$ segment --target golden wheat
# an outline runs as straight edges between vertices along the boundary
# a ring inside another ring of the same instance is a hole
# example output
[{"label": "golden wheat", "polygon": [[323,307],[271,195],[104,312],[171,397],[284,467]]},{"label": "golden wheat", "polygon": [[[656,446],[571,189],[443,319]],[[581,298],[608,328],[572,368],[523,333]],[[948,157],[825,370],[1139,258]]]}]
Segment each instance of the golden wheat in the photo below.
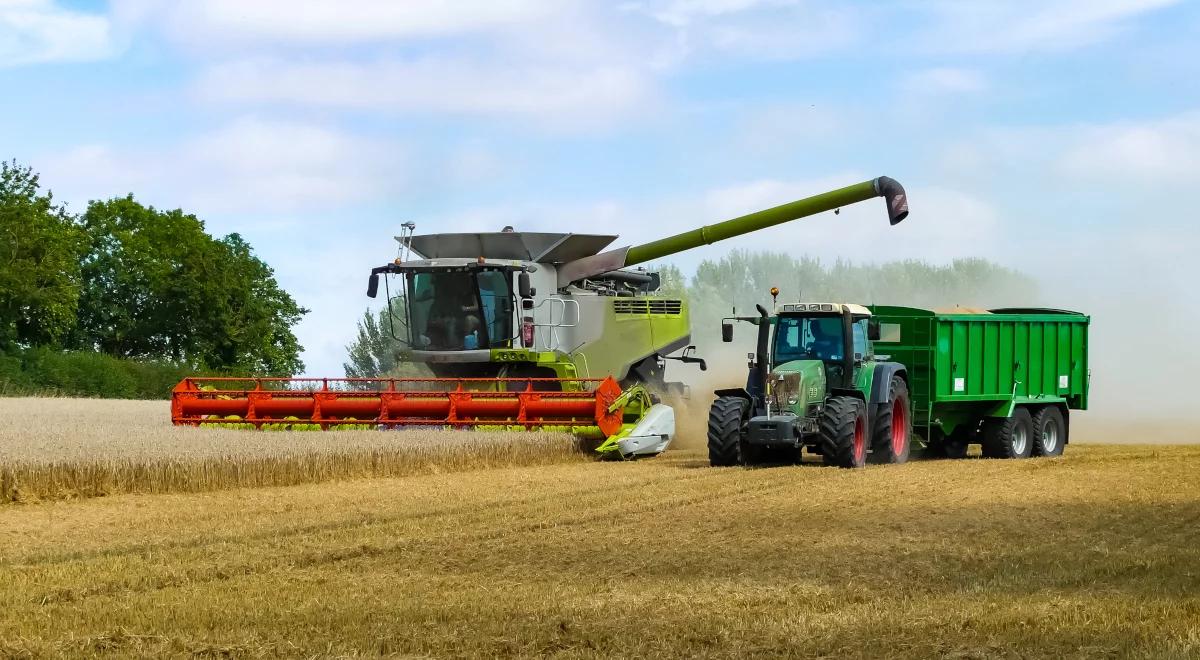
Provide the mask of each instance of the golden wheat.
[{"label": "golden wheat", "polygon": [[850,472],[805,466],[745,470],[708,468],[701,455],[684,453],[630,463],[577,463],[208,493],[128,496],[0,508],[0,657],[362,657],[527,657],[1150,658],[1200,658],[1200,447],[1073,445],[1063,459],[927,461]]},{"label": "golden wheat", "polygon": [[454,471],[500,466],[542,464],[582,458],[569,435],[550,433],[415,431],[260,432],[212,428],[173,427],[166,402],[21,398],[0,400],[0,498],[0,502],[89,497],[126,493],[191,492],[241,487],[280,486],[336,479],[395,476],[425,472]]}]

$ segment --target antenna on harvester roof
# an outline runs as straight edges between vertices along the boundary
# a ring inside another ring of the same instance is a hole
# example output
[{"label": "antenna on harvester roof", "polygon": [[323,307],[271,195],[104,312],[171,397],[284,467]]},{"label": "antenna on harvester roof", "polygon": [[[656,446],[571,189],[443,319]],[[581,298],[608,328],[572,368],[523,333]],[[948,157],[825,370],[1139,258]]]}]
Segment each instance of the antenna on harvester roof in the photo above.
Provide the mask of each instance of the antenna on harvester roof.
[{"label": "antenna on harvester roof", "polygon": [[412,249],[411,243],[413,235],[415,231],[415,222],[408,221],[401,224],[401,235],[399,238],[400,247],[399,248],[397,262],[402,263],[407,261]]}]

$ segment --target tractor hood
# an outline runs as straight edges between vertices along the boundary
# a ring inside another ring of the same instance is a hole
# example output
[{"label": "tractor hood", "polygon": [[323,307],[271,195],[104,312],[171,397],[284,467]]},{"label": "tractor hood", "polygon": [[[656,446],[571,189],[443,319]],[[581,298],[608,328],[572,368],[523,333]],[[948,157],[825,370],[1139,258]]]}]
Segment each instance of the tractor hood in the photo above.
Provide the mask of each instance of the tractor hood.
[{"label": "tractor hood", "polygon": [[810,406],[823,401],[826,389],[826,374],[824,362],[818,360],[794,360],[775,366],[770,375],[772,409],[791,412],[803,417]]}]

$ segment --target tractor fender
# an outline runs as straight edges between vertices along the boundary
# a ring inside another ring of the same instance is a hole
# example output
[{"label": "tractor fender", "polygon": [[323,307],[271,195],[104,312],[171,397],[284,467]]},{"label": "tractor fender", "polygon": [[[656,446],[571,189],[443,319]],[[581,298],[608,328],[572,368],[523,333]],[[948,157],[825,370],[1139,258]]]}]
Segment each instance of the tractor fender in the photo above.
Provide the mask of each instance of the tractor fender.
[{"label": "tractor fender", "polygon": [[860,390],[852,388],[841,388],[835,387],[830,389],[830,396],[836,396],[856,398],[866,403],[866,399],[864,395]]},{"label": "tractor fender", "polygon": [[753,398],[745,388],[728,388],[715,390],[714,393],[717,397],[733,397],[742,398],[752,403],[753,405]]},{"label": "tractor fender", "polygon": [[890,383],[893,376],[898,374],[907,382],[906,368],[902,364],[895,362],[877,362],[874,371],[870,399],[870,403],[875,404],[890,403],[889,397],[890,393]]}]

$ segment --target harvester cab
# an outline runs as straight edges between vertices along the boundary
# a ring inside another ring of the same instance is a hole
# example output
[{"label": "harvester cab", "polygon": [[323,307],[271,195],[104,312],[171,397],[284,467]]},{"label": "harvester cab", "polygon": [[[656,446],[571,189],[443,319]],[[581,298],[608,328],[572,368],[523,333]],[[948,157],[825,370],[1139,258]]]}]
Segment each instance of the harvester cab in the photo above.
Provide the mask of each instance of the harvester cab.
[{"label": "harvester cab", "polygon": [[[625,458],[658,454],[667,448],[675,433],[674,411],[660,399],[685,392],[683,385],[666,380],[667,361],[706,367],[693,350],[687,301],[660,292],[660,276],[642,266],[673,254],[876,197],[885,197],[890,224],[901,222],[909,212],[904,190],[894,179],[881,177],[641,245],[609,249],[615,235],[511,231],[414,235],[412,225],[406,223],[397,260],[372,269],[366,294],[375,298],[383,288],[391,312],[393,334],[401,343],[400,361],[424,364],[436,378],[345,382],[339,386],[355,392],[339,393],[324,379],[319,391],[307,392],[318,405],[288,407],[298,417],[328,427],[348,422],[344,400],[355,399],[354,422],[368,420],[384,428],[408,425],[561,429],[598,438],[597,453]],[[178,423],[205,423],[204,405],[189,403],[192,414],[177,417]],[[185,394],[193,399],[212,400],[217,395]],[[237,392],[231,398],[250,398]]]},{"label": "harvester cab", "polygon": [[772,316],[760,305],[758,317],[731,317],[723,320],[722,339],[732,342],[734,321],[757,324],[757,343],[745,388],[719,390],[710,412],[708,443],[711,465],[752,464],[768,460],[798,462],[804,449],[822,456],[827,466],[860,467],[868,461],[905,463],[910,450],[911,426],[904,365],[876,359],[872,342],[878,338],[878,327],[871,323],[871,311],[862,305],[834,303],[786,303]]}]

